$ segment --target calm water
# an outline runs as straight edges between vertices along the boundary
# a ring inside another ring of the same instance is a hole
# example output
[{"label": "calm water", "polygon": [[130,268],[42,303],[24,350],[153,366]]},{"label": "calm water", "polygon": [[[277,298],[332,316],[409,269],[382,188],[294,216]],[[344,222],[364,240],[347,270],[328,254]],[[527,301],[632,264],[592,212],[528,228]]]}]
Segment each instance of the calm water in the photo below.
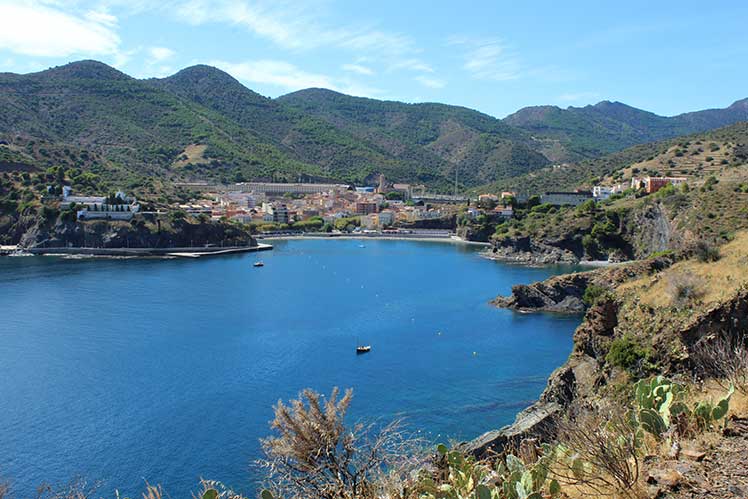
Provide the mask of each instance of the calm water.
[{"label": "calm water", "polygon": [[[351,418],[405,418],[412,427],[424,429],[433,440],[472,437],[509,422],[542,391],[547,375],[564,361],[572,346],[571,334],[580,319],[546,315],[521,315],[491,307],[486,302],[498,293],[509,293],[512,284],[537,280],[566,269],[531,269],[503,265],[479,258],[475,249],[451,244],[403,241],[351,241],[275,241],[275,251],[263,253],[264,269],[252,268],[255,254],[198,260],[75,260],[46,257],[0,258],[0,477],[10,478],[19,494],[28,493],[41,482],[62,483],[76,476],[103,481],[98,492],[111,497],[115,487],[135,496],[145,480],[163,484],[172,497],[187,497],[201,476],[220,480],[250,494],[257,476],[250,464],[259,454],[258,438],[267,435],[272,403],[295,396],[304,386],[327,392],[334,386],[355,388]],[[374,345],[371,354],[355,356],[356,339]]]}]

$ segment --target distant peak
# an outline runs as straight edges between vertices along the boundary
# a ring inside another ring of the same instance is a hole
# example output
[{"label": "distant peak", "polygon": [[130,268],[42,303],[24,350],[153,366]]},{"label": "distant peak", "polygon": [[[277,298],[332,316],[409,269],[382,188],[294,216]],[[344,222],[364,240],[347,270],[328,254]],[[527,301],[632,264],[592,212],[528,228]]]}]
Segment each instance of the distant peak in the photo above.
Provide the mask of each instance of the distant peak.
[{"label": "distant peak", "polygon": [[530,106],[524,107],[513,113],[505,117],[504,120],[508,123],[519,126],[542,120],[547,116],[562,110],[558,106],[550,105],[540,105],[538,106]]},{"label": "distant peak", "polygon": [[619,101],[615,101],[603,100],[592,106],[599,109],[620,108],[632,108],[632,107]]},{"label": "distant peak", "polygon": [[736,101],[728,107],[730,108],[728,109],[748,109],[748,98],[744,98]]},{"label": "distant peak", "polygon": [[75,78],[92,79],[126,80],[133,79],[124,73],[102,62],[93,60],[81,60],[64,65],[51,68],[38,73],[39,75],[60,76]]},{"label": "distant peak", "polygon": [[230,76],[229,74],[222,70],[216,67],[204,64],[199,64],[187,67],[181,70],[172,76],[183,75],[192,75],[221,76]]}]

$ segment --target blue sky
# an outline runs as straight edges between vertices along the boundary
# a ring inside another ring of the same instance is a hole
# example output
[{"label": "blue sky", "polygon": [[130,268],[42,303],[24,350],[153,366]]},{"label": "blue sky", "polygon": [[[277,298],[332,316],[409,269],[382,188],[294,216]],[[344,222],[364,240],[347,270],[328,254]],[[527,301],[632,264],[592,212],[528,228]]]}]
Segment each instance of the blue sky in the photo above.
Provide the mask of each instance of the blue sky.
[{"label": "blue sky", "polygon": [[724,107],[748,94],[748,2],[741,0],[704,2],[686,1],[527,1],[315,0],[0,0],[0,71],[26,73],[88,57],[106,62],[136,77],[166,76],[186,66],[202,63],[218,66],[261,94],[273,97],[307,87],[325,87],[355,95],[412,102],[434,101],[462,105],[501,117],[528,105],[580,106],[604,100],[615,100],[665,115],[712,107]]}]

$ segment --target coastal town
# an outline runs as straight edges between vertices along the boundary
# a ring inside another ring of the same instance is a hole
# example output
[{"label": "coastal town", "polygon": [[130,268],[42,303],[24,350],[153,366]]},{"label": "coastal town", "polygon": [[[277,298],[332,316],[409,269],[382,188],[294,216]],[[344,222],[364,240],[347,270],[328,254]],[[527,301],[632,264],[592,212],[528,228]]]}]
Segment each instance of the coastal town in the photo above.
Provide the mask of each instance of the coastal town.
[{"label": "coastal town", "polygon": [[[389,182],[381,174],[377,186],[356,186],[340,183],[292,183],[246,182],[230,184],[217,184],[201,181],[178,183],[178,187],[189,194],[190,202],[172,204],[169,210],[143,211],[138,200],[120,191],[104,196],[75,196],[70,186],[61,186],[60,209],[74,210],[79,221],[103,219],[128,221],[141,214],[181,216],[204,220],[227,220],[249,225],[259,234],[278,235],[305,232],[353,232],[366,234],[417,231],[438,236],[448,236],[454,231],[459,217],[470,222],[485,216],[496,224],[512,219],[518,206],[548,205],[553,206],[578,206],[588,201],[603,202],[626,193],[652,194],[669,185],[677,187],[687,183],[686,177],[634,177],[628,182],[611,185],[595,185],[591,190],[549,191],[533,196],[512,191],[479,194],[475,197],[429,193],[424,186]],[[52,192],[55,187],[49,186],[47,191]]]}]

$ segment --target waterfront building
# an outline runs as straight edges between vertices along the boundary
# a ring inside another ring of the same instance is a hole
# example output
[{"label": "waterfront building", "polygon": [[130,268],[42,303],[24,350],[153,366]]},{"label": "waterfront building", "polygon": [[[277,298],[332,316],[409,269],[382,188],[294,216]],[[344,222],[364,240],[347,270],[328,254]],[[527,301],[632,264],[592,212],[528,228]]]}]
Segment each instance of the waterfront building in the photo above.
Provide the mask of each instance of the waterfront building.
[{"label": "waterfront building", "polygon": [[140,206],[137,202],[136,198],[126,196],[122,191],[117,191],[114,195],[106,197],[98,196],[72,196],[72,189],[68,186],[63,186],[63,195],[60,205],[60,209],[68,209],[75,206],[77,219],[96,219],[129,220],[133,218],[134,214],[140,211]]},{"label": "waterfront building", "polygon": [[379,225],[382,227],[393,225],[395,220],[395,215],[393,211],[389,210],[384,210],[378,214]]},{"label": "waterfront building", "polygon": [[271,203],[265,202],[262,206],[262,211],[264,214],[263,221],[269,222],[287,224],[289,221],[289,211],[286,204],[277,202]]}]

